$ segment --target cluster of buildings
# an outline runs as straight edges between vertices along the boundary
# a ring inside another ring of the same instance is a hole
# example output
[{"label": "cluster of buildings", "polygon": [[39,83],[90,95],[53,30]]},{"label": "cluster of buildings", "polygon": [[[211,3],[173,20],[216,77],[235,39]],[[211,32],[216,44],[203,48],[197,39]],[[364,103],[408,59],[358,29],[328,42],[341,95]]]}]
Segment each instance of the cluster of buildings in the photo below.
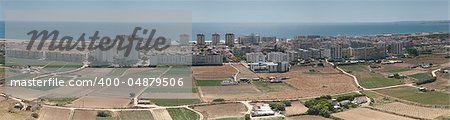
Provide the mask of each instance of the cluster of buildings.
[{"label": "cluster of buildings", "polygon": [[270,52],[266,55],[261,52],[253,52],[249,53],[246,53],[246,60],[250,69],[255,72],[267,72],[271,73],[278,72],[285,72],[289,71],[290,66],[289,62],[289,58],[288,54],[280,52]]}]

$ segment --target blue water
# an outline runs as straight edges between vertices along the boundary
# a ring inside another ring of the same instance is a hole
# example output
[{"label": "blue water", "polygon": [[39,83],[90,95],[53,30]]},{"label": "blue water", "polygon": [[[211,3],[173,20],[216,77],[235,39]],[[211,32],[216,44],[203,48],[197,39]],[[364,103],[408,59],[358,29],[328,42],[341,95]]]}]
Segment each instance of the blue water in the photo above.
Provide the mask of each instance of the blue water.
[{"label": "blue water", "polygon": [[[298,35],[316,35],[331,36],[342,35],[357,36],[374,35],[388,33],[407,33],[430,32],[449,32],[449,22],[392,22],[388,23],[192,23],[192,39],[195,40],[195,34],[200,33],[205,33],[207,39],[211,39],[211,34],[215,32],[220,33],[223,40],[225,32],[232,32],[236,34],[236,36],[244,35],[252,33],[256,33],[262,36],[275,36],[279,38],[292,38]],[[72,26],[70,32],[78,34],[85,32],[87,27],[99,24],[103,27],[115,26],[115,28],[106,30],[112,33],[119,32],[129,32],[132,30],[127,28],[127,29],[123,31],[116,28],[125,28],[116,26],[133,26],[132,24],[122,23],[98,23],[55,23],[54,26]],[[5,25],[2,21],[0,24],[0,38],[5,38]],[[9,32],[8,38],[16,38],[14,33]],[[18,27],[21,25],[8,25],[11,26]],[[78,28],[83,28],[83,30],[75,30]],[[26,23],[29,24],[40,24],[38,23]],[[22,27],[27,25],[25,24],[21,24]]]}]

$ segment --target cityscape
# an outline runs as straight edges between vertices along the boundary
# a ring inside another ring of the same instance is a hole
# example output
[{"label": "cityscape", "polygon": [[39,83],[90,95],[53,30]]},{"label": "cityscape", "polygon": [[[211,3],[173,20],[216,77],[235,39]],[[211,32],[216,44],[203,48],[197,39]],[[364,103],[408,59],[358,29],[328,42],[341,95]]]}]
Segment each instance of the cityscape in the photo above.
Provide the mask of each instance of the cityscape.
[{"label": "cityscape", "polygon": [[[44,1],[41,6],[63,5],[69,10],[55,11],[50,10],[43,14],[33,13],[35,2],[11,1],[0,2],[9,6],[1,9],[0,19],[3,23],[0,39],[1,64],[0,97],[0,120],[446,120],[450,119],[450,21],[448,17],[449,2],[440,0],[430,1],[395,2],[379,1],[323,1],[319,2],[307,1],[197,1],[139,1],[129,2],[119,1],[73,2],[74,7],[65,6],[68,2]],[[87,10],[94,9],[99,15],[95,22],[75,18],[93,17],[95,14],[81,10],[76,12],[80,6],[85,6]],[[193,13],[186,15],[163,10],[174,8],[187,9]],[[146,11],[145,5],[154,5],[159,11],[154,13]],[[133,21],[141,18],[149,19],[149,24]],[[345,18],[329,14],[340,10]],[[220,4],[228,8],[201,7],[207,5],[214,6]],[[110,19],[118,14],[127,16],[127,18]],[[310,10],[322,6],[326,12]],[[21,7],[27,11],[23,13],[15,7]],[[68,14],[77,14],[80,16],[71,16],[59,17]],[[124,32],[129,28],[136,28],[131,32]],[[385,5],[374,9],[372,5]],[[306,22],[320,22],[312,24],[302,24]],[[328,6],[339,4],[340,8]],[[437,14],[444,9],[447,13]],[[117,7],[117,9],[101,9],[104,8]],[[183,20],[172,21],[175,17]],[[227,17],[217,17],[221,13]],[[364,16],[371,12],[374,16]],[[261,6],[253,9],[248,6]],[[429,14],[411,14],[412,12]],[[71,18],[76,21],[64,21]],[[268,10],[263,8],[275,8]],[[295,8],[301,6],[306,8]]]}]

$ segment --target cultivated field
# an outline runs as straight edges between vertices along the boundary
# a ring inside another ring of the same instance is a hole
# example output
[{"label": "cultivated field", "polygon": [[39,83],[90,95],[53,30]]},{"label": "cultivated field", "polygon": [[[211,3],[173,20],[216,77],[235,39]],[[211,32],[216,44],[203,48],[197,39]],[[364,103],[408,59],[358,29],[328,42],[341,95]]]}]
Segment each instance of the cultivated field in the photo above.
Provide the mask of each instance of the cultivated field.
[{"label": "cultivated field", "polygon": [[162,108],[163,109],[152,109],[153,117],[155,120],[172,120],[172,119],[169,113],[166,109]]},{"label": "cultivated field", "polygon": [[72,112],[68,109],[62,109],[46,107],[45,107],[41,108],[41,109],[39,113],[39,120],[68,120],[70,117],[70,112]]},{"label": "cultivated field", "polygon": [[118,118],[119,116],[120,120],[145,120],[143,119],[148,120],[156,120],[153,117],[152,113],[149,111],[119,111],[121,112],[117,112],[118,114]]},{"label": "cultivated field", "polygon": [[96,108],[116,108],[127,107],[131,101],[130,99],[124,98],[118,98],[111,96],[107,97],[95,96],[84,96],[80,98],[72,102],[73,103],[66,106],[75,107],[79,107]]},{"label": "cultivated field", "polygon": [[426,119],[433,119],[443,115],[450,114],[450,109],[431,108],[417,106],[405,104],[404,103],[394,102],[395,103],[390,103],[382,105],[377,105],[376,108],[379,109],[399,114],[411,116]]},{"label": "cultivated field", "polygon": [[75,120],[96,120],[97,116],[95,115],[97,115],[97,111],[89,110],[75,110],[73,114],[73,115],[72,119]]},{"label": "cultivated field", "polygon": [[233,76],[237,72],[231,65],[227,64],[226,64],[222,66],[206,66],[192,67],[193,75],[195,80],[225,80]]},{"label": "cultivated field", "polygon": [[395,115],[387,113],[377,111],[366,108],[356,108],[354,109],[353,109],[342,112],[332,114],[333,116],[344,119],[349,120],[413,120],[413,119]]},{"label": "cultivated field", "polygon": [[384,76],[381,74],[369,71],[368,66],[364,65],[341,65],[343,66],[339,66],[339,67],[348,72],[356,76],[360,85],[366,88],[376,88],[390,86],[396,85],[403,84],[403,81],[395,79],[388,78],[385,76]]},{"label": "cultivated field", "polygon": [[397,98],[405,100],[423,104],[434,105],[442,105],[446,106],[450,105],[450,103],[449,98],[450,94],[442,92],[435,91],[421,92],[416,88],[412,87],[397,87],[393,88],[379,90],[376,90],[376,92]]},{"label": "cultivated field", "polygon": [[203,96],[202,99],[205,101],[212,101],[213,99],[222,98],[228,100],[239,100],[252,99],[256,97],[256,96],[260,96],[262,93],[252,85],[247,85],[243,84],[245,85],[227,86],[199,86],[198,88],[201,92]]},{"label": "cultivated field", "polygon": [[306,107],[298,101],[294,101],[290,104],[293,106],[286,107],[286,115],[294,115],[298,114],[307,113],[305,112],[309,109]]},{"label": "cultivated field", "polygon": [[195,112],[190,110],[186,108],[168,108],[167,111],[168,111],[170,115],[173,120],[196,120],[200,119],[200,116],[196,113]]},{"label": "cultivated field", "polygon": [[231,103],[227,104],[221,104],[202,106],[197,106],[193,109],[201,113],[207,119],[227,118],[238,117],[242,117],[244,116],[247,109],[244,104],[238,103]]}]

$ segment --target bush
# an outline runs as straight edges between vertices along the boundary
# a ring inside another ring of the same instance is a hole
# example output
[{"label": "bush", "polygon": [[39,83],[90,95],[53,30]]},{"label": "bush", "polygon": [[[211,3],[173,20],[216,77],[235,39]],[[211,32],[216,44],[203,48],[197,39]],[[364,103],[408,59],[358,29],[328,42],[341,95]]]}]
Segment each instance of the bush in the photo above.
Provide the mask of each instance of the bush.
[{"label": "bush", "polygon": [[348,95],[338,96],[336,99],[337,101],[350,100],[350,101],[354,99],[355,97],[366,96],[363,94],[351,94],[353,95]]},{"label": "bush", "polygon": [[271,109],[278,111],[285,111],[285,109],[286,105],[284,103],[278,102],[271,102],[270,104],[269,102],[269,107],[270,105]]},{"label": "bush", "polygon": [[34,118],[38,118],[40,116],[36,113],[34,112],[30,115]]},{"label": "bush", "polygon": [[284,106],[291,106],[291,104],[292,106],[291,101],[286,100],[281,102],[284,104],[286,105]]},{"label": "bush", "polygon": [[305,106],[309,108],[307,111],[307,114],[314,115],[319,115],[325,117],[330,117],[331,112],[333,109],[333,107],[330,101],[331,97],[332,96],[326,95],[328,96],[323,96],[313,99],[309,100],[305,102]]},{"label": "bush", "polygon": [[98,111],[97,113],[97,117],[110,117],[111,116],[110,112],[106,111]]},{"label": "bush", "polygon": [[245,116],[245,120],[251,120],[250,114],[246,114]]},{"label": "bush", "polygon": [[219,99],[214,99],[213,102],[222,102],[226,101],[222,98],[217,98]]}]

